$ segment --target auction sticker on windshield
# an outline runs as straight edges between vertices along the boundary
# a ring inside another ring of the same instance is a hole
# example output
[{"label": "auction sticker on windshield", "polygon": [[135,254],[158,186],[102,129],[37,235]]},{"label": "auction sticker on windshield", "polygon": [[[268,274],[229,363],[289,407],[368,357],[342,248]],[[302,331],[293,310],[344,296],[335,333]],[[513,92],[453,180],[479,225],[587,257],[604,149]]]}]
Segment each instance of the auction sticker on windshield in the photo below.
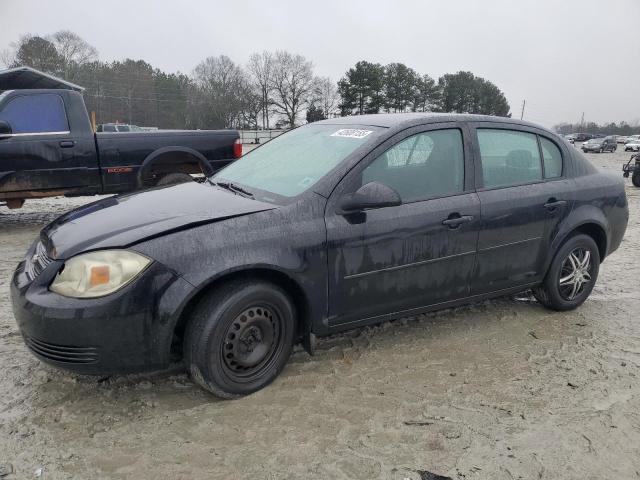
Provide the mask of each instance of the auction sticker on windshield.
[{"label": "auction sticker on windshield", "polygon": [[369,130],[355,129],[341,129],[330,135],[336,137],[356,138],[359,139],[366,137],[373,132]]}]

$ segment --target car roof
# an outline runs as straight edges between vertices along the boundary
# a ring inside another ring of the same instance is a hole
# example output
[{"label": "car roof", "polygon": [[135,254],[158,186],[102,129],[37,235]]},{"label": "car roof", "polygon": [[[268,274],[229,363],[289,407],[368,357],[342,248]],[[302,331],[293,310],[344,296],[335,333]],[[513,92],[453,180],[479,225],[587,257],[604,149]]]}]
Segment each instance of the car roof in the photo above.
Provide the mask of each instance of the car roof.
[{"label": "car roof", "polygon": [[398,127],[406,124],[407,126],[412,125],[447,122],[493,122],[508,123],[541,128],[540,126],[532,123],[507,117],[501,117],[485,115],[446,113],[426,112],[424,113],[388,113],[357,115],[333,118],[316,122],[320,124],[339,125],[367,125],[387,128]]}]

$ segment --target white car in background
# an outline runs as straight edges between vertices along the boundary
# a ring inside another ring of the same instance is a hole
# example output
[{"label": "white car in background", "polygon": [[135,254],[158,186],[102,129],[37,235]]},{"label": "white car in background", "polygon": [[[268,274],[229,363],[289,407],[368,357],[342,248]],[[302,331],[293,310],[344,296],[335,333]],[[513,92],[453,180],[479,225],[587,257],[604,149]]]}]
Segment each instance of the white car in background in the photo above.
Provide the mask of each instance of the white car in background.
[{"label": "white car in background", "polygon": [[627,138],[627,140],[624,146],[624,150],[627,151],[640,151],[640,135],[632,135]]}]

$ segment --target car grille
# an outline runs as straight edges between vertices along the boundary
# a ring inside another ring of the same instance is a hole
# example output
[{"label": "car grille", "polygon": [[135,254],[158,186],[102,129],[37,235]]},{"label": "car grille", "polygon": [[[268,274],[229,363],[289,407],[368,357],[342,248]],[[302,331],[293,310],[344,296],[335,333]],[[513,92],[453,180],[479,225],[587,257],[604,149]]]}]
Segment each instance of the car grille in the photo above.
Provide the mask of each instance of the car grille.
[{"label": "car grille", "polygon": [[95,347],[61,346],[49,343],[30,337],[25,337],[25,343],[34,353],[49,360],[61,363],[76,364],[92,364],[97,362],[99,358],[98,351]]},{"label": "car grille", "polygon": [[33,255],[29,258],[26,259],[25,272],[30,281],[33,281],[53,260],[47,255],[45,247],[43,243],[40,240],[36,245]]}]

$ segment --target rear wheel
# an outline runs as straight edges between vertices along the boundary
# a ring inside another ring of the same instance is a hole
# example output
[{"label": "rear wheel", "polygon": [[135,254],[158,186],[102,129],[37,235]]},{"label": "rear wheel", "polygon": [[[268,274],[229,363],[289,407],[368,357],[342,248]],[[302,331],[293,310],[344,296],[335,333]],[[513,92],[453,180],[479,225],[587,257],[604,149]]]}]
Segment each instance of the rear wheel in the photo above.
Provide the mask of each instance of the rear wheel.
[{"label": "rear wheel", "polygon": [[265,282],[237,281],[223,286],[213,295],[202,300],[196,309],[187,329],[184,348],[187,366],[192,379],[205,389],[219,397],[227,399],[235,398],[252,393],[268,385],[283,369],[292,351],[296,327],[296,311],[288,295],[277,286]]},{"label": "rear wheel", "polygon": [[169,173],[169,174],[162,176],[156,183],[157,186],[161,186],[177,184],[193,181],[193,177],[188,174],[184,173]]},{"label": "rear wheel", "polygon": [[600,261],[599,250],[594,240],[589,235],[579,234],[569,238],[559,249],[549,269],[542,285],[534,290],[534,294],[538,301],[546,307],[555,310],[561,311],[574,309],[581,305],[591,293],[598,276]]}]

